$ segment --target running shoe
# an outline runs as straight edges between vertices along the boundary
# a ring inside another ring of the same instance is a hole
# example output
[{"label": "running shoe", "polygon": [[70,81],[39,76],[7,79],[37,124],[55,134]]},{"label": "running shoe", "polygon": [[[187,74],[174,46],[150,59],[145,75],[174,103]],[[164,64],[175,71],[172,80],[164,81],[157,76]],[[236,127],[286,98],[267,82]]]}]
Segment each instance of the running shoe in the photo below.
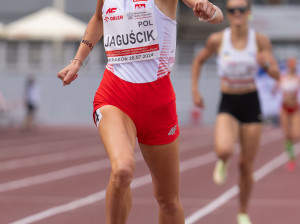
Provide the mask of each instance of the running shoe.
[{"label": "running shoe", "polygon": [[224,184],[227,178],[227,164],[228,166],[227,162],[222,161],[224,160],[219,159],[216,164],[215,167],[213,175],[213,179],[216,184],[220,185]]},{"label": "running shoe", "polygon": [[292,172],[295,170],[296,166],[296,160],[290,160],[286,163],[286,167],[287,171]]},{"label": "running shoe", "polygon": [[248,215],[244,213],[239,213],[237,216],[237,220],[238,224],[252,224]]}]

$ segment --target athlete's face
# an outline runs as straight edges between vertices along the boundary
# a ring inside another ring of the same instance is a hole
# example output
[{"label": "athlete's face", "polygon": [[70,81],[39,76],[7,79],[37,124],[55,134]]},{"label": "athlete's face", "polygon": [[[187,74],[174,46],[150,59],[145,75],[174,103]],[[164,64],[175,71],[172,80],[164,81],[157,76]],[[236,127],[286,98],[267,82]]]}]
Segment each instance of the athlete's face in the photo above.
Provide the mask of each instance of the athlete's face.
[{"label": "athlete's face", "polygon": [[248,4],[246,0],[228,0],[227,3],[227,14],[230,24],[233,25],[239,26],[240,25],[247,24],[248,22],[248,18],[250,13],[250,9]]},{"label": "athlete's face", "polygon": [[287,61],[287,67],[289,71],[289,72],[294,73],[296,72],[297,68],[297,60],[294,58],[289,58]]}]

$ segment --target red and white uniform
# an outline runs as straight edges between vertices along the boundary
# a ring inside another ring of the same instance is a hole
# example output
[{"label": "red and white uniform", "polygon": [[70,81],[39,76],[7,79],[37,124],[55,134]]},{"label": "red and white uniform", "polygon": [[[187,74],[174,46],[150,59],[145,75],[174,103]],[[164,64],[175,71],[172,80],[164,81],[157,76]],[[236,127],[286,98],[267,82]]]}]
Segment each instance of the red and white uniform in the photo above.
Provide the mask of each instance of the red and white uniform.
[{"label": "red and white uniform", "polygon": [[120,78],[126,81],[134,83],[141,83],[152,82],[166,75],[170,72],[175,61],[176,39],[176,22],[163,14],[157,7],[153,0],[106,0],[103,6],[104,44],[106,52],[117,57],[108,58],[107,68]]},{"label": "red and white uniform", "polygon": [[101,119],[100,108],[105,105],[112,105],[120,109],[130,117],[136,126],[138,141],[143,144],[154,145],[167,144],[175,140],[179,136],[178,120],[176,111],[175,94],[170,79],[170,71],[175,61],[176,39],[176,22],[165,15],[158,9],[153,0],[105,0],[102,11],[103,15],[103,40],[108,60],[108,63],[101,82],[94,99],[94,119],[97,127]]},{"label": "red and white uniform", "polygon": [[[299,110],[298,93],[299,95],[300,85],[300,78],[297,76],[294,77],[294,78],[283,75],[280,79],[279,86],[283,96],[282,107],[282,109],[286,111],[287,113],[292,114],[297,111]],[[286,103],[286,101],[295,101],[295,103],[294,104]]]},{"label": "red and white uniform", "polygon": [[256,36],[255,31],[249,28],[248,35],[247,45],[245,49],[235,49],[232,44],[231,39],[231,29],[229,28],[224,29],[222,44],[217,57],[218,74],[222,79],[225,84],[232,88],[247,88],[256,84],[254,80],[258,70],[258,64],[256,58],[257,49]]},{"label": "red and white uniform", "polygon": [[280,79],[280,88],[283,94],[286,95],[297,97],[298,93],[300,89],[300,78],[298,77],[292,78],[284,76],[283,75]]}]

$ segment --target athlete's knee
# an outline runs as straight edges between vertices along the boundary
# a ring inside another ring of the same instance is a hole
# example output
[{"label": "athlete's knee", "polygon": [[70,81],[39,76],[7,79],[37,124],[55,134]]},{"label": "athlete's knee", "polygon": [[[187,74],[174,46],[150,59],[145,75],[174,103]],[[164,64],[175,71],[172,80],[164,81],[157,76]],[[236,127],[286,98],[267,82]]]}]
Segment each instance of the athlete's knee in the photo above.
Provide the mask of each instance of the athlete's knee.
[{"label": "athlete's knee", "polygon": [[252,176],[253,168],[253,160],[249,159],[240,159],[239,163],[239,167],[240,169],[241,175],[245,175]]},{"label": "athlete's knee", "polygon": [[233,152],[233,148],[232,147],[220,146],[216,146],[216,150],[219,158],[221,158],[226,161],[227,160],[230,158]]},{"label": "athlete's knee", "polygon": [[156,195],[155,196],[160,208],[164,213],[169,214],[173,214],[178,212],[181,207],[181,204],[178,197],[167,197]]},{"label": "athlete's knee", "polygon": [[133,162],[129,162],[125,163],[124,162],[112,169],[111,177],[112,181],[114,187],[119,188],[121,188],[129,186],[131,184],[134,174],[135,167]]}]

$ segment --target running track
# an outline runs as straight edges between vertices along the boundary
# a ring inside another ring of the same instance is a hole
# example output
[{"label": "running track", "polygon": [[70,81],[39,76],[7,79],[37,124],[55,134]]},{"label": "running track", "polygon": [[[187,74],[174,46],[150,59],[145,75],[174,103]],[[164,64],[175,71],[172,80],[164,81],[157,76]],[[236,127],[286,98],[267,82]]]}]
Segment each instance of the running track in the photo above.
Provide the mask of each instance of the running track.
[{"label": "running track", "polygon": [[[29,133],[22,132],[18,130],[0,130],[0,223],[5,224],[9,223],[18,224],[37,223],[46,224],[104,224],[104,205],[105,187],[109,177],[109,164],[96,130],[92,128],[78,127],[41,128],[37,131]],[[238,148],[230,163],[228,180],[224,186],[217,186],[213,183],[211,175],[216,160],[213,150],[213,126],[208,126],[181,127],[180,145],[181,161],[181,198],[183,203],[187,224],[197,223],[210,224],[222,223],[227,224],[236,224],[235,217],[237,209],[237,196],[238,190],[236,186],[238,174],[237,170]],[[287,158],[282,149],[283,145],[282,132],[276,127],[265,127],[262,138],[261,147],[255,165],[255,175],[256,183],[251,202],[250,213],[254,224],[299,224],[300,198],[300,167],[291,173],[287,172],[284,167]],[[135,178],[132,184],[133,194],[133,205],[128,224],[157,224],[157,206],[152,194],[152,186],[148,170],[142,158],[139,150],[136,149],[136,169]],[[297,145],[297,153],[300,154],[300,145]]]}]

